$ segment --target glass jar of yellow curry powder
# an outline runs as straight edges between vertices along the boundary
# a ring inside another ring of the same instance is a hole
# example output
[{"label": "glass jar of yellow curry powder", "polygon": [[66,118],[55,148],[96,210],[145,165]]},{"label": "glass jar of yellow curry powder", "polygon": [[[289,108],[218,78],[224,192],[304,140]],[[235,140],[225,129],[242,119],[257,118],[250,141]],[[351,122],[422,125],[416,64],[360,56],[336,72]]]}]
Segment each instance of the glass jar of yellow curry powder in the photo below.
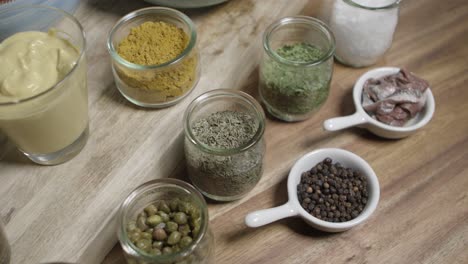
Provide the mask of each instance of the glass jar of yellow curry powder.
[{"label": "glass jar of yellow curry powder", "polygon": [[124,97],[134,104],[144,107],[161,108],[170,106],[182,100],[197,84],[200,72],[199,55],[196,46],[197,35],[193,22],[184,14],[174,9],[158,7],[151,7],[138,10],[128,14],[118,21],[109,34],[107,46],[112,59],[112,67],[116,86]]}]

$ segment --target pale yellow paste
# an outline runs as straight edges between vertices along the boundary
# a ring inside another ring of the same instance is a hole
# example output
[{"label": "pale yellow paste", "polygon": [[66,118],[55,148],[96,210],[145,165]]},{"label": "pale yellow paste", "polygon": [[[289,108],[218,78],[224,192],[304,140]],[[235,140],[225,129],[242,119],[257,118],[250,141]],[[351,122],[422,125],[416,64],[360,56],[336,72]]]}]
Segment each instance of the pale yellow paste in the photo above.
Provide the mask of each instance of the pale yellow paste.
[{"label": "pale yellow paste", "polygon": [[32,31],[18,33],[8,38],[0,44],[0,56],[2,67],[0,67],[0,102],[12,101],[16,101],[30,97],[40,93],[50,88],[65,76],[74,66],[79,55],[77,50],[65,40],[56,37],[53,33],[37,32]]},{"label": "pale yellow paste", "polygon": [[[54,153],[65,148],[71,144],[84,132],[88,125],[88,119],[86,73],[86,64],[85,57],[80,55],[78,50],[68,41],[57,36],[56,32],[24,32],[18,33],[4,40],[0,45],[0,130],[5,134],[23,151],[27,153],[42,154]],[[38,95],[42,95],[26,101],[20,101]]]}]

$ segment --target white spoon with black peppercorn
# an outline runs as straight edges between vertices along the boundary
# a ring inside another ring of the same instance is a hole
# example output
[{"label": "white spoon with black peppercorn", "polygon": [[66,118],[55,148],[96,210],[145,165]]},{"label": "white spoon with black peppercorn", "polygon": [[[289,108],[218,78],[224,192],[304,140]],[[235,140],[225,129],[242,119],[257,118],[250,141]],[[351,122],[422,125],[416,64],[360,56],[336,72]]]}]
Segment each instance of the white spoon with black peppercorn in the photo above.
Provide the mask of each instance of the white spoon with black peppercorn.
[{"label": "white spoon with black peppercorn", "polygon": [[287,217],[299,216],[314,228],[327,232],[340,232],[345,231],[367,220],[376,209],[380,195],[380,189],[378,179],[375,173],[368,163],[360,157],[353,153],[342,149],[332,148],[315,150],[303,156],[296,162],[289,173],[287,186],[288,190],[289,201],[283,205],[273,208],[256,211],[248,214],[245,218],[246,225],[253,228],[262,226]]}]

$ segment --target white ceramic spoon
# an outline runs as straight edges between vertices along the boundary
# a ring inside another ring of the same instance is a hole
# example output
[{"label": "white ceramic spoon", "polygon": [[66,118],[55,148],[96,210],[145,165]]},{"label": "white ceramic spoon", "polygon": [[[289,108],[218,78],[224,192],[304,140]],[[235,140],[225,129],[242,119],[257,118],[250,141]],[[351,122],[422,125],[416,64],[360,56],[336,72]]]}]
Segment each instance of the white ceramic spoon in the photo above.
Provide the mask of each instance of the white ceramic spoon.
[{"label": "white ceramic spoon", "polygon": [[[289,173],[287,185],[289,201],[283,205],[273,208],[256,211],[248,214],[245,218],[246,225],[250,227],[259,227],[287,217],[298,216],[305,220],[308,224],[317,229],[328,232],[339,232],[347,230],[365,221],[373,213],[377,206],[380,194],[380,189],[378,179],[374,172],[368,163],[354,153],[345,150],[333,148],[321,149],[309,153],[305,155],[296,162]],[[369,196],[368,201],[364,209],[358,217],[346,222],[336,223],[325,221],[314,217],[302,208],[299,202],[297,192],[297,186],[300,182],[302,173],[309,170],[327,157],[331,158],[334,163],[339,162],[345,167],[354,169],[359,171],[367,178],[369,191]]]},{"label": "white ceramic spoon", "polygon": [[435,103],[433,95],[430,88],[425,91],[426,103],[422,111],[412,119],[408,121],[406,125],[402,127],[398,127],[385,124],[373,118],[366,113],[362,106],[362,92],[365,81],[371,78],[379,78],[388,75],[398,73],[401,69],[393,67],[384,67],[371,70],[362,75],[355,84],[353,90],[353,98],[356,111],[354,114],[347,116],[333,118],[326,120],[323,124],[324,129],[328,131],[335,131],[354,126],[362,127],[381,137],[393,139],[402,138],[408,136],[427,124],[431,119],[435,110]]}]

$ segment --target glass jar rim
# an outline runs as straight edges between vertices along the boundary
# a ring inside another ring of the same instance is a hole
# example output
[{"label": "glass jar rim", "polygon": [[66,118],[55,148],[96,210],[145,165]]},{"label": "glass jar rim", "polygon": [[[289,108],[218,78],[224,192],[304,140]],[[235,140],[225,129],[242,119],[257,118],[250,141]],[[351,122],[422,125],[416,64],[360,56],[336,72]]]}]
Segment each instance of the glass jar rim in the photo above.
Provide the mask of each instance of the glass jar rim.
[{"label": "glass jar rim", "polygon": [[42,92],[38,94],[20,100],[4,102],[0,102],[0,107],[5,106],[17,105],[23,103],[31,101],[37,98],[42,97],[51,92],[56,90],[60,85],[74,73],[78,67],[78,65],[84,55],[86,48],[86,38],[84,30],[80,22],[71,14],[63,10],[54,7],[43,5],[20,5],[22,6],[10,7],[0,11],[0,16],[5,13],[17,10],[23,10],[27,11],[29,9],[47,9],[51,11],[57,12],[71,20],[75,25],[77,25],[81,33],[82,46],[79,50],[79,54],[74,65],[73,65],[72,69],[53,85]]},{"label": "glass jar rim", "polygon": [[[147,182],[139,186],[129,194],[120,207],[119,212],[119,229],[118,236],[124,250],[131,255],[142,258],[146,261],[153,261],[156,259],[164,261],[165,260],[170,260],[176,257],[184,257],[190,255],[207,234],[209,218],[206,202],[201,193],[188,183],[181,180],[169,178],[165,178],[161,179],[158,179]],[[198,198],[196,202],[198,203],[201,209],[201,221],[202,225],[200,229],[198,237],[193,241],[191,245],[178,252],[156,256],[147,253],[140,250],[131,242],[129,240],[126,228],[126,222],[128,210],[134,200],[148,192],[156,188],[160,188],[162,187],[168,187],[179,188],[188,194],[193,195]]]},{"label": "glass jar rim", "polygon": [[381,10],[392,9],[398,7],[401,1],[402,0],[393,0],[393,2],[392,3],[381,6],[368,6],[358,3],[354,0],[341,0],[344,2],[352,6],[363,9],[376,11]]},{"label": "glass jar rim", "polygon": [[[247,150],[253,147],[263,136],[265,128],[265,113],[260,105],[253,97],[246,93],[241,91],[229,89],[217,89],[203,93],[192,101],[187,108],[184,115],[184,125],[185,133],[189,140],[195,145],[200,147],[204,151],[208,153],[225,156],[236,154]],[[213,98],[217,99],[230,98],[236,98],[248,103],[255,111],[255,117],[259,120],[259,124],[255,134],[248,142],[236,148],[227,149],[213,148],[201,142],[193,133],[190,124],[191,113],[201,104],[206,101]]]},{"label": "glass jar rim", "polygon": [[[320,20],[312,17],[306,16],[294,16],[290,17],[286,17],[278,20],[270,25],[265,31],[263,38],[263,45],[264,49],[268,55],[278,62],[284,64],[292,66],[299,66],[304,67],[315,66],[320,64],[326,61],[334,55],[335,49],[335,39],[333,33],[329,27],[324,23]],[[279,55],[276,51],[271,48],[270,44],[270,40],[271,36],[275,30],[283,26],[292,24],[303,24],[317,28],[325,35],[330,45],[329,49],[324,53],[322,57],[318,59],[313,61],[301,62],[294,61],[286,59]]]},{"label": "glass jar rim", "polygon": [[[177,64],[181,62],[193,49],[196,45],[197,37],[195,26],[191,19],[183,13],[177,10],[171,8],[161,7],[148,7],[146,8],[140,9],[127,14],[118,21],[116,23],[113,27],[108,36],[107,43],[107,47],[108,51],[112,58],[121,64],[129,68],[137,70],[143,70],[158,69]],[[189,42],[183,51],[177,56],[173,59],[164,63],[160,64],[150,65],[142,65],[130,62],[125,59],[118,54],[116,50],[112,40],[114,35],[119,28],[125,23],[142,15],[147,15],[150,14],[168,14],[176,17],[181,19],[185,25],[189,27],[190,32],[189,36],[190,38]]]}]

